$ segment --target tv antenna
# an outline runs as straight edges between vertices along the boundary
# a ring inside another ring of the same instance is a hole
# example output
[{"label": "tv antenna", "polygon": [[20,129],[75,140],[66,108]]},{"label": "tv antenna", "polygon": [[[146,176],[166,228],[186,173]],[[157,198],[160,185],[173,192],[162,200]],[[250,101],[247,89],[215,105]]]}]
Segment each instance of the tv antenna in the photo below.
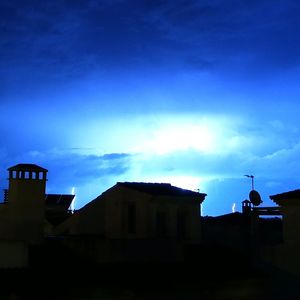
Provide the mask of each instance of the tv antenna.
[{"label": "tv antenna", "polygon": [[243,175],[249,178],[251,178],[251,185],[253,191],[254,189],[254,176],[252,175]]},{"label": "tv antenna", "polygon": [[260,194],[255,190],[254,189],[254,176],[252,175],[243,175],[249,178],[251,178],[251,185],[252,189],[249,194],[249,199],[251,203],[255,206],[257,206],[261,204],[262,202]]}]

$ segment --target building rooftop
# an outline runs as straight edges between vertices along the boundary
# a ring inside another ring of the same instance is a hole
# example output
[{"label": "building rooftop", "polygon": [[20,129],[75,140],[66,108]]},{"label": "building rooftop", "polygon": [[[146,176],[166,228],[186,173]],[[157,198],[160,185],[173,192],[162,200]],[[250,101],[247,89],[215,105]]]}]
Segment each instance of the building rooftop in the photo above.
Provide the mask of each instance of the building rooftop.
[{"label": "building rooftop", "polygon": [[39,166],[35,164],[23,163],[21,163],[8,168],[9,171],[38,171],[47,172],[48,170]]},{"label": "building rooftop", "polygon": [[235,225],[239,224],[246,223],[248,224],[250,221],[250,219],[248,215],[238,212],[233,212],[235,213],[230,213],[218,216],[212,217],[203,217],[203,221],[207,223],[218,223]]},{"label": "building rooftop", "polygon": [[269,196],[269,198],[275,202],[276,204],[281,205],[287,200],[295,199],[299,199],[299,204],[300,202],[300,189],[295,189],[297,190],[294,190],[282,193]]},{"label": "building rooftop", "polygon": [[117,185],[129,188],[145,193],[152,195],[174,196],[188,196],[199,197],[199,196],[204,199],[207,194],[203,193],[200,193],[185,189],[184,189],[170,185],[172,184],[166,183],[153,183],[133,182],[118,182]]}]

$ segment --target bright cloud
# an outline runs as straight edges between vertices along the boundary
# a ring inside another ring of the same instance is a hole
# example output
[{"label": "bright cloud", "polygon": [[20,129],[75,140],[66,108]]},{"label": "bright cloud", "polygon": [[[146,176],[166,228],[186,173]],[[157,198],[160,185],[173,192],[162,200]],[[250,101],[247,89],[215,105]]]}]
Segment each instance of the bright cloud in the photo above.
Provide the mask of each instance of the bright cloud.
[{"label": "bright cloud", "polygon": [[214,150],[216,136],[212,129],[203,122],[195,122],[187,120],[183,121],[174,117],[174,120],[165,122],[158,124],[152,130],[150,127],[149,134],[144,142],[143,140],[141,144],[136,147],[137,152],[143,152],[157,154],[164,154],[187,149],[193,149],[202,152],[209,152]]},{"label": "bright cloud", "polygon": [[[231,133],[237,121],[232,117],[218,116],[206,116],[195,114],[161,114],[155,115],[151,114],[138,117],[129,115],[118,118],[102,119],[83,123],[74,132],[73,140],[72,144],[74,148],[85,145],[88,151],[98,151],[98,153],[108,152],[117,149],[122,152],[140,153],[149,154],[163,154],[190,149],[206,153],[218,152],[221,148],[224,151],[225,140]],[[233,146],[228,144],[227,148]]]}]

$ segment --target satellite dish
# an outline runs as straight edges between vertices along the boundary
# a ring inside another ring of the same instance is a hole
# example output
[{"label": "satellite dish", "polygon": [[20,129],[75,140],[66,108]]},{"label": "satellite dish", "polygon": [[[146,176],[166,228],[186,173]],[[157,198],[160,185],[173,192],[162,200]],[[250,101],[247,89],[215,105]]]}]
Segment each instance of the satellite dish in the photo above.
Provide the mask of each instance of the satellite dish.
[{"label": "satellite dish", "polygon": [[251,203],[255,206],[257,206],[261,204],[262,202],[260,194],[255,190],[251,190],[249,194],[249,198]]}]

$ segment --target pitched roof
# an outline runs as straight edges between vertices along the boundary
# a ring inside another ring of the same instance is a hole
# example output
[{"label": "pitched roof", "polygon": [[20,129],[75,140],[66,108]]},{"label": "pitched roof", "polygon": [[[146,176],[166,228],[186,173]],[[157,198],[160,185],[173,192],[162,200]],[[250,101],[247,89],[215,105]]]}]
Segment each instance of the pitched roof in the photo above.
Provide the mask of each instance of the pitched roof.
[{"label": "pitched roof", "polygon": [[188,190],[173,186],[171,184],[167,183],[154,183],[132,182],[118,182],[117,185],[125,187],[139,191],[148,194],[152,195],[171,196],[190,196],[203,198],[202,202],[207,194],[195,192],[194,191]]},{"label": "pitched roof", "polygon": [[[297,199],[299,199],[299,204],[300,202],[300,189],[296,189],[296,190],[286,192],[269,196],[269,198],[275,202],[275,203],[279,205],[284,204],[285,201],[286,203],[286,200]],[[282,201],[283,199],[283,203]]]},{"label": "pitched roof", "polygon": [[35,164],[23,163],[21,163],[8,168],[9,171],[40,171],[47,172],[48,170],[39,166]]},{"label": "pitched roof", "polygon": [[249,216],[239,212],[233,212],[235,213],[230,213],[218,216],[212,217],[204,217],[203,220],[209,223],[218,223],[236,225],[245,223],[249,223],[250,219]]}]

